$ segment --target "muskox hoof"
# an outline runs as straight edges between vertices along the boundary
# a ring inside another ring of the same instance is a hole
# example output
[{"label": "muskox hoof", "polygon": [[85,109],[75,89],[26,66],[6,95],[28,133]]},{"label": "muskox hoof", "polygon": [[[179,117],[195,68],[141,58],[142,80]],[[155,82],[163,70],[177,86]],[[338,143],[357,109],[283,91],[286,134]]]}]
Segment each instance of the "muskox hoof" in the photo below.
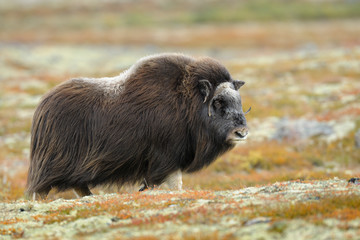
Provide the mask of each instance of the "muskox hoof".
[{"label": "muskox hoof", "polygon": [[139,192],[143,191],[149,188],[149,186],[145,178],[144,179],[142,183],[142,186],[140,187]]},{"label": "muskox hoof", "polygon": [[145,185],[143,186],[139,189],[139,192],[141,192],[149,188]]}]

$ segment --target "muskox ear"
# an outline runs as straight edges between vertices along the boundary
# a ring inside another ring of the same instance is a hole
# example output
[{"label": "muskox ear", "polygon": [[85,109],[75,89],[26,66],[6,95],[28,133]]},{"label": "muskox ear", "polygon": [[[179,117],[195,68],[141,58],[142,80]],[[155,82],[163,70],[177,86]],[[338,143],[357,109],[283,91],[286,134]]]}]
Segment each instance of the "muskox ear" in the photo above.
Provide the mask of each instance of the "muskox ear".
[{"label": "muskox ear", "polygon": [[245,82],[240,80],[234,80],[233,82],[235,89],[235,90],[239,90],[239,88],[245,84]]},{"label": "muskox ear", "polygon": [[202,95],[204,99],[203,103],[204,102],[205,103],[210,95],[210,94],[212,90],[212,86],[210,82],[208,80],[204,79],[205,80],[199,80],[199,88],[200,92]]}]

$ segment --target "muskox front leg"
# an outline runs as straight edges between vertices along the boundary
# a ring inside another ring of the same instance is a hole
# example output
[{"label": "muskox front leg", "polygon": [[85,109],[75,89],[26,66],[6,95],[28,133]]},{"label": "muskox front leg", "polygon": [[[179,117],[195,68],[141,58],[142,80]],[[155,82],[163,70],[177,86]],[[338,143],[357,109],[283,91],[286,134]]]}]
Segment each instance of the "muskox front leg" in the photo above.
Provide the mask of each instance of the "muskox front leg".
[{"label": "muskox front leg", "polygon": [[75,187],[74,190],[75,194],[78,198],[86,196],[92,195],[92,194],[89,188],[87,187],[89,186],[82,186],[80,187]]},{"label": "muskox front leg", "polygon": [[167,184],[170,189],[177,190],[182,190],[182,174],[181,170],[177,170],[177,171],[171,174],[166,178],[165,183],[166,184]]},{"label": "muskox front leg", "polygon": [[[164,182],[161,186],[165,184],[166,185],[171,189],[174,190],[182,190],[182,174],[181,170],[178,170],[174,172],[167,177]],[[140,188],[139,191],[143,191],[150,188],[154,188],[154,185],[149,185],[145,178],[144,179]]]}]

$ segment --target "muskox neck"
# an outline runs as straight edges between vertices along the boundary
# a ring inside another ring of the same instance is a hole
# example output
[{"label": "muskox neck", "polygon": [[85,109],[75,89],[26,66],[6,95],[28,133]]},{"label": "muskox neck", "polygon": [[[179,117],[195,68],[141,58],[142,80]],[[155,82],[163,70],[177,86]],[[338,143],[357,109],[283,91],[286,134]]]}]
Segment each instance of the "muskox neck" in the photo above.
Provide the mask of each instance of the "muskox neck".
[{"label": "muskox neck", "polygon": [[207,166],[216,160],[218,156],[231,149],[233,146],[227,143],[223,139],[218,136],[215,130],[210,128],[208,123],[209,118],[205,110],[195,109],[193,110],[198,112],[191,114],[192,118],[189,126],[191,126],[189,130],[190,139],[189,139],[192,144],[190,149],[192,149],[192,158],[186,160],[186,165],[182,170],[190,173],[198,171]]}]

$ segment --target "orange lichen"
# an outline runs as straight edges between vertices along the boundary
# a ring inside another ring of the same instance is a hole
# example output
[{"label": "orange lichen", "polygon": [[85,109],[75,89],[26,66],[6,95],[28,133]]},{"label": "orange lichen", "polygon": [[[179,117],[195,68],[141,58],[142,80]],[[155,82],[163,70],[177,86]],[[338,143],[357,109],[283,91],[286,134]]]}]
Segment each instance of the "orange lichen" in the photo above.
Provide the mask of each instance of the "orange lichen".
[{"label": "orange lichen", "polygon": [[13,238],[22,238],[24,234],[24,230],[21,228],[15,228],[11,227],[11,228],[4,229],[0,229],[0,235],[9,235]]},{"label": "orange lichen", "polygon": [[355,219],[360,217],[360,196],[356,194],[346,193],[340,193],[338,194],[328,195],[324,197],[319,197],[319,200],[307,202],[296,202],[291,204],[272,207],[267,206],[252,210],[255,215],[264,216],[270,217],[278,220],[281,219],[290,219],[299,218],[313,220],[320,220],[326,218],[336,218],[340,220],[347,221]]}]

